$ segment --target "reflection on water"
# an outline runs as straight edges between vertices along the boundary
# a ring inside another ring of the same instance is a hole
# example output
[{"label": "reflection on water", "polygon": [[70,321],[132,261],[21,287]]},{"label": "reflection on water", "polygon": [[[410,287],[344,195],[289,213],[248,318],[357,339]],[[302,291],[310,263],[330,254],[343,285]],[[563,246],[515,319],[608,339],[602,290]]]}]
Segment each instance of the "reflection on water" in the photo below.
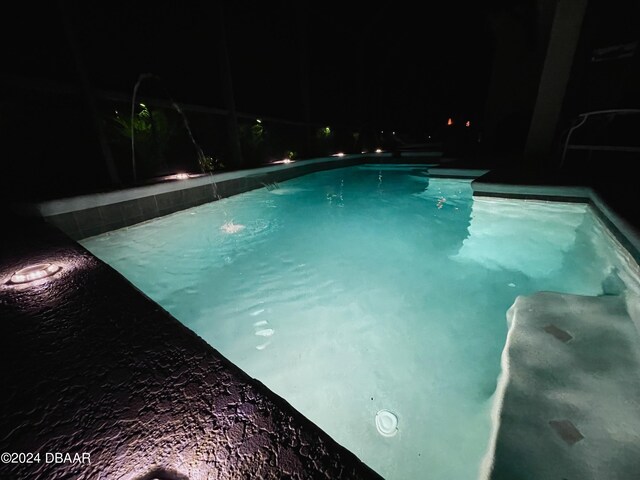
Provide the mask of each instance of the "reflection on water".
[{"label": "reflection on water", "polygon": [[519,271],[531,277],[539,277],[551,274],[561,267],[565,253],[569,251],[575,243],[577,230],[585,216],[587,207],[583,204],[575,204],[527,201],[496,198],[476,197],[473,203],[471,224],[469,228],[470,233],[455,259],[462,261],[473,261],[493,270],[504,269]]},{"label": "reflection on water", "polygon": [[599,294],[625,291],[625,284],[632,285],[637,282],[637,275],[632,271],[630,263],[613,238],[586,204],[476,197],[473,203],[469,235],[454,259],[462,263],[474,263],[495,271],[508,270],[523,273],[530,279],[545,283],[545,289],[568,293]]}]

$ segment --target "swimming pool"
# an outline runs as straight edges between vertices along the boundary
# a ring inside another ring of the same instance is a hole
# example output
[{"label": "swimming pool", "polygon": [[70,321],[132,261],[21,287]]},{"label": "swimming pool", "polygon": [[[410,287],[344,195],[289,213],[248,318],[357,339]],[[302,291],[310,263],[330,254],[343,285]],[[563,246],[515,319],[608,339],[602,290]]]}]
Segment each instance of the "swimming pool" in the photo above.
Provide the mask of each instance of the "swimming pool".
[{"label": "swimming pool", "polygon": [[[468,479],[476,477],[490,438],[490,410],[507,329],[505,315],[517,296],[543,290],[592,295],[623,289],[627,268],[615,242],[586,205],[501,199],[473,199],[469,180],[429,178],[425,167],[366,165],[316,173],[85,240],[81,244],[108,263],[241,368],[271,388],[386,478]],[[398,421],[397,428],[382,434],[376,429],[376,414],[383,409],[392,412]]]}]

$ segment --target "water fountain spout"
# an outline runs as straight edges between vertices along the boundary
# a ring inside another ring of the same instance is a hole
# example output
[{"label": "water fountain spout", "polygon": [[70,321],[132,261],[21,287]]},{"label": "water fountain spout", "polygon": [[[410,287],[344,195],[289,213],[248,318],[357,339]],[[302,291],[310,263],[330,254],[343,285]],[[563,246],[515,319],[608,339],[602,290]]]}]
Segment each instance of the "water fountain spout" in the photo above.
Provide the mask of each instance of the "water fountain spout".
[{"label": "water fountain spout", "polygon": [[134,123],[136,100],[139,88],[142,82],[148,79],[154,79],[160,84],[173,108],[179,113],[183,121],[183,123],[196,152],[199,164],[202,165],[205,158],[204,152],[196,141],[187,118],[179,104],[175,101],[169,93],[161,78],[153,73],[143,73],[138,78],[134,86],[132,97],[130,125],[131,133],[132,171],[133,181],[137,182],[137,174],[135,150],[135,132]]}]

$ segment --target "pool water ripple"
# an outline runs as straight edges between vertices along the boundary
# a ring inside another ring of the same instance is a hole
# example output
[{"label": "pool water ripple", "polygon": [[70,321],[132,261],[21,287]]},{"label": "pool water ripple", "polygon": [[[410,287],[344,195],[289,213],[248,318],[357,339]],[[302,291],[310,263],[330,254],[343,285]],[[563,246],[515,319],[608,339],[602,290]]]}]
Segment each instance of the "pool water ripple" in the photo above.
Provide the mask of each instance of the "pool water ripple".
[{"label": "pool water ripple", "polygon": [[[263,188],[82,241],[89,250],[107,262],[251,376],[256,377],[388,479],[424,478],[454,480],[475,478],[488,443],[491,424],[489,414],[506,334],[506,312],[518,295],[547,290],[596,296],[611,288],[621,289],[630,277],[622,255],[585,205],[494,199],[473,199],[469,181],[426,177],[424,167],[367,165],[315,173],[279,184],[277,190]],[[376,413],[387,409],[399,418],[397,434],[385,437],[376,429]]]}]

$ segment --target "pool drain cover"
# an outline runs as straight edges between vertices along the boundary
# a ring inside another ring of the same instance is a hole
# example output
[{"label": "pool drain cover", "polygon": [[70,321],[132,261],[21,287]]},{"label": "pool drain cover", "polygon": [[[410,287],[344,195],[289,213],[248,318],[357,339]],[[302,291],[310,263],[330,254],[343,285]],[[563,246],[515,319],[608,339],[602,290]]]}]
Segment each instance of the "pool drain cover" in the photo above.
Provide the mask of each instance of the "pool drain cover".
[{"label": "pool drain cover", "polygon": [[397,433],[398,429],[398,419],[396,415],[388,410],[383,409],[378,411],[376,415],[375,421],[377,430],[380,434],[386,437],[392,437]]}]

